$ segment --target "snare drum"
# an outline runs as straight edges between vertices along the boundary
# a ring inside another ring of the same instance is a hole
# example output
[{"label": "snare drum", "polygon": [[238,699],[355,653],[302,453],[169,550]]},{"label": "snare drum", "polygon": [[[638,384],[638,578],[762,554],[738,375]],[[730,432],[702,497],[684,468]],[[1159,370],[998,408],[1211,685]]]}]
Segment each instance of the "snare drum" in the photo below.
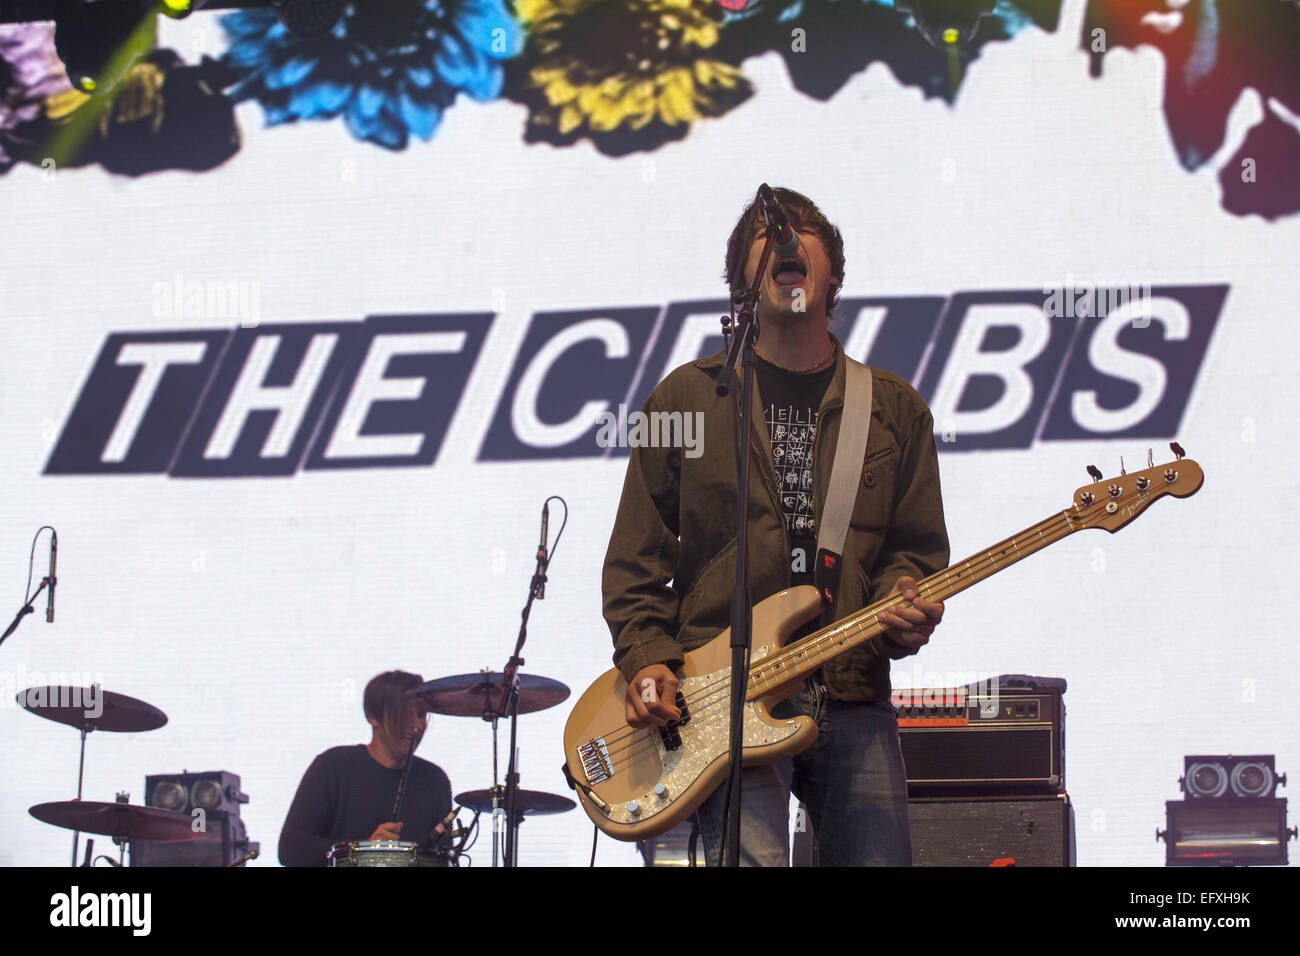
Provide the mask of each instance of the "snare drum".
[{"label": "snare drum", "polygon": [[435,854],[414,843],[391,841],[354,841],[335,844],[327,855],[328,867],[436,867],[445,865]]}]

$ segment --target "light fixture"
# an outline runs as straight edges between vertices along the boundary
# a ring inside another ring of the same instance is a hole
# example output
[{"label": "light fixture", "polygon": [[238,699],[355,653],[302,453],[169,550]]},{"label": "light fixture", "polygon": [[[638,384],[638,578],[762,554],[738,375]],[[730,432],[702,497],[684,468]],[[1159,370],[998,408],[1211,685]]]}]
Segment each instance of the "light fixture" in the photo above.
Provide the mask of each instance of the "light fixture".
[{"label": "light fixture", "polygon": [[102,95],[115,88],[135,64],[154,48],[154,6],[151,0],[56,0],[54,5],[55,43],[56,52],[65,67],[70,82],[75,89],[87,95]]},{"label": "light fixture", "polygon": [[206,5],[207,0],[159,0],[159,11],[171,19],[184,19],[192,13]]},{"label": "light fixture", "polygon": [[1287,800],[1273,796],[1277,786],[1286,782],[1286,774],[1276,774],[1274,755],[1233,756],[1229,755],[1187,755],[1184,759],[1184,774],[1178,781],[1186,799],[1166,802],[1166,830],[1156,830],[1156,839],[1166,841],[1166,866],[1286,865],[1288,859],[1287,842],[1296,837],[1296,829],[1286,826]]},{"label": "light fixture", "polygon": [[145,782],[146,805],[185,814],[192,818],[193,837],[186,840],[164,841],[133,841],[131,849],[131,867],[229,866],[243,859],[252,851],[261,849],[259,844],[250,842],[245,825],[240,818],[240,807],[250,799],[240,789],[240,777],[224,770],[195,773],[183,772],[147,776]]},{"label": "light fixture", "polygon": [[1234,799],[1243,800],[1272,798],[1279,783],[1285,783],[1286,776],[1275,774],[1273,755],[1234,756],[1230,755],[1189,755],[1185,757],[1185,770],[1179,785],[1189,799]]},{"label": "light fixture", "polygon": [[969,43],[978,30],[980,18],[992,14],[996,0],[895,0],[894,7],[901,12],[910,14],[917,28],[931,45],[942,50],[954,50]]}]

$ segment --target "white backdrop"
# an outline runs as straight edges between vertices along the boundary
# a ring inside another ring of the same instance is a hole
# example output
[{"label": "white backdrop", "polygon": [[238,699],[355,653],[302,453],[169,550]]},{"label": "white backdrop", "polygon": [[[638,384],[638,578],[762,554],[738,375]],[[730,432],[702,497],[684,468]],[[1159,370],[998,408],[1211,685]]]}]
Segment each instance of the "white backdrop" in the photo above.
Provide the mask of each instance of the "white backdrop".
[{"label": "white backdrop", "polygon": [[[700,123],[685,141],[623,158],[521,142],[524,108],[504,101],[449,111],[435,140],[392,154],[350,139],[337,122],[264,129],[257,105],[239,107],[244,147],[218,171],[118,178],[96,167],[56,173],[20,165],[0,182],[5,237],[0,255],[1,576],[5,622],[18,606],[32,533],[46,522],[60,531],[58,622],[31,617],[1,649],[0,864],[66,864],[69,835],[31,819],[27,807],[76,794],[76,732],[19,711],[12,695],[60,671],[151,702],[169,714],[168,726],[145,735],[91,734],[86,758],[86,798],[142,801],[145,774],[223,768],[242,775],[248,831],[273,866],[279,830],[303,769],[323,748],[369,739],[359,696],[370,675],[394,667],[437,677],[502,666],[512,647],[532,565],[541,499],[559,493],[572,508],[544,601],[533,608],[525,669],[582,689],[610,664],[610,639],[600,614],[599,574],[623,474],[623,459],[554,458],[523,462],[479,461],[535,312],[623,308],[719,297],[724,239],[760,180],[809,194],[845,232],[848,296],[943,296],[979,290],[1039,290],[1071,281],[1229,286],[1176,436],[1207,473],[1196,498],[1161,502],[1120,535],[1080,534],[952,601],[942,627],[922,655],[896,667],[895,685],[922,686],[956,675],[1020,672],[1068,678],[1068,788],[1076,807],[1081,865],[1160,865],[1165,849],[1153,840],[1188,753],[1276,753],[1279,770],[1300,770],[1293,685],[1300,654],[1288,631],[1300,608],[1292,572],[1297,555],[1294,261],[1300,253],[1300,221],[1231,217],[1220,208],[1216,161],[1191,174],[1179,167],[1160,118],[1162,62],[1151,48],[1111,51],[1103,79],[1089,78],[1073,4],[1055,35],[1029,28],[1011,43],[988,45],[966,75],[955,109],[903,86],[876,65],[823,104],[795,91],[775,53],[746,63],[757,94],[722,119]],[[495,313],[434,464],[299,472],[285,477],[187,478],[156,474],[43,473],[109,333],[235,329],[239,316],[159,314],[155,286],[180,274],[188,281],[246,283],[257,289],[260,324],[358,322],[371,315]],[[953,558],[964,557],[1065,506],[1092,462],[1108,474],[1143,464],[1148,444],[1165,461],[1167,441],[1097,436],[1085,441],[1038,441],[1024,449],[940,450]],[[445,767],[457,792],[490,785],[489,727],[478,719],[434,717],[420,753]],[[523,865],[583,865],[591,847],[592,826],[580,812],[527,822],[520,841]],[[567,704],[520,719],[523,786],[567,794],[558,770]],[[1222,157],[1231,155],[1264,106],[1248,92],[1234,111]],[[636,864],[634,849],[601,837],[598,864]]]}]

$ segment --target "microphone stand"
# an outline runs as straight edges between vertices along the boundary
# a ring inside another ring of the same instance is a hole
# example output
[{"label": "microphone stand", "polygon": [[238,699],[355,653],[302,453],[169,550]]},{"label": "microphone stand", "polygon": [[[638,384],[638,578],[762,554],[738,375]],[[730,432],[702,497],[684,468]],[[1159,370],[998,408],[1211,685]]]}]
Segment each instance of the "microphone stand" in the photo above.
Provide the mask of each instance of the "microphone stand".
[{"label": "microphone stand", "polygon": [[[34,612],[34,602],[44,588],[50,587],[49,604],[47,611],[47,622],[53,622],[53,602],[54,588],[57,580],[54,576],[54,572],[57,549],[57,534],[53,526],[45,525],[37,530],[32,546],[32,558],[34,559],[35,545],[41,531],[47,528],[51,531],[51,557],[50,574],[42,578],[35,592],[26,598],[25,603],[20,609],[9,626],[0,637],[0,645],[16,631],[25,616]],[[30,586],[32,562],[30,559],[27,586]],[[75,846],[73,864],[75,865]]]},{"label": "microphone stand", "polygon": [[[521,624],[514,650],[503,671],[503,692],[498,712],[510,719],[510,756],[506,774],[504,802],[506,819],[505,826],[505,847],[503,857],[503,867],[510,868],[517,866],[517,845],[518,827],[521,819],[516,810],[519,786],[517,736],[518,698],[518,669],[526,662],[520,655],[526,640],[526,630],[531,608],[535,599],[543,597],[549,558],[544,543],[538,548],[536,569],[530,583],[529,594],[521,615]],[[494,791],[494,821],[499,818],[497,797]],[[494,846],[498,835],[494,832]]]},{"label": "microphone stand", "polygon": [[[738,867],[739,860],[744,705],[748,686],[748,654],[752,624],[752,605],[750,585],[747,524],[753,384],[756,341],[759,331],[755,309],[778,230],[764,205],[759,202],[766,221],[766,238],[753,279],[740,304],[734,332],[728,345],[724,367],[716,390],[718,395],[725,396],[739,383],[740,387],[739,439],[736,444],[737,496],[736,518],[737,570],[731,605],[730,628],[732,647],[727,818],[727,827],[724,837],[724,866]],[[737,383],[736,365],[739,360],[742,370]]]},{"label": "microphone stand", "polygon": [[49,577],[44,577],[41,581],[37,589],[19,611],[9,626],[0,637],[0,643],[2,643],[15,632],[24,617],[29,614],[34,613],[34,603],[36,599],[49,582]]}]

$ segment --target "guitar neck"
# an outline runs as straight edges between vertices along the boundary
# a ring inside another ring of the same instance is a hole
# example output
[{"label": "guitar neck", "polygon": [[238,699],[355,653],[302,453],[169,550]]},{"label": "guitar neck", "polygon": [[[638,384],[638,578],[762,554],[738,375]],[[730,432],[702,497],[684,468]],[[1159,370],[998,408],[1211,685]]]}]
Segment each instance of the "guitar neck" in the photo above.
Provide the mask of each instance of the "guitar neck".
[{"label": "guitar neck", "polygon": [[[879,635],[887,628],[879,617],[882,612],[901,603],[901,598],[895,595],[873,604],[752,665],[747,699],[752,700],[807,677],[829,660]],[[961,562],[922,579],[917,586],[918,595],[928,600],[941,602],[1080,529],[1065,512],[1059,512]]]}]

